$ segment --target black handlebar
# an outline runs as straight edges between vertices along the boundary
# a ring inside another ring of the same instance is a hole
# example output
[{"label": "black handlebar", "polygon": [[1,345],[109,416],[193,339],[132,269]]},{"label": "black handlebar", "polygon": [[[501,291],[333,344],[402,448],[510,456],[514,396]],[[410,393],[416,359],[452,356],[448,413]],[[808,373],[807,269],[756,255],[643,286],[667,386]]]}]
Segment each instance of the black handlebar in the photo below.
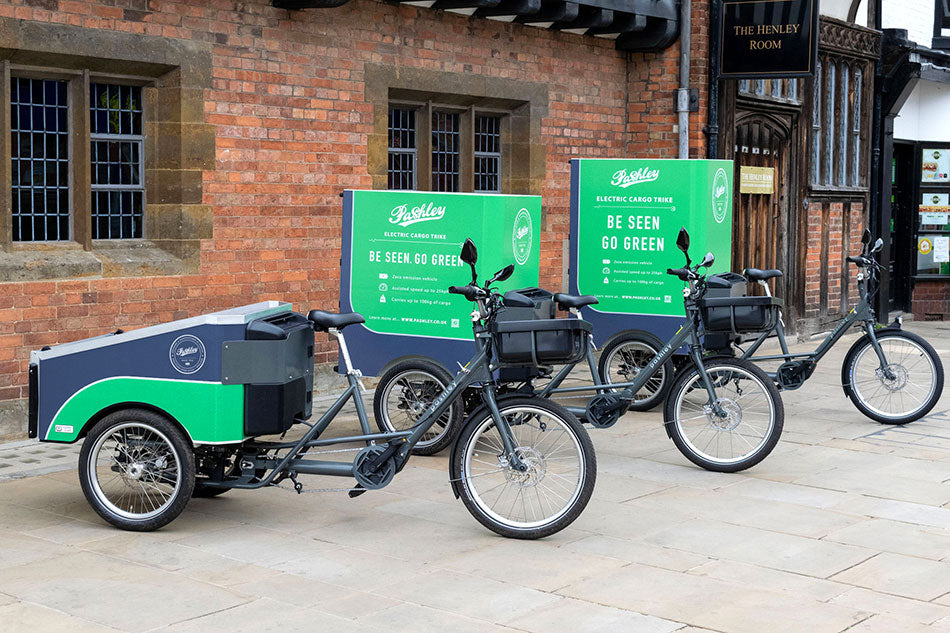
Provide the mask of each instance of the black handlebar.
[{"label": "black handlebar", "polygon": [[478,298],[479,292],[481,289],[473,285],[459,286],[455,286],[453,285],[448,288],[449,293],[464,295],[466,299],[473,302]]},{"label": "black handlebar", "polygon": [[871,260],[863,256],[850,256],[846,257],[847,262],[853,263],[860,266],[867,266],[871,265]]},{"label": "black handlebar", "polygon": [[694,273],[687,267],[676,269],[667,269],[667,274],[677,276],[680,280],[685,281],[689,281],[691,277]]}]

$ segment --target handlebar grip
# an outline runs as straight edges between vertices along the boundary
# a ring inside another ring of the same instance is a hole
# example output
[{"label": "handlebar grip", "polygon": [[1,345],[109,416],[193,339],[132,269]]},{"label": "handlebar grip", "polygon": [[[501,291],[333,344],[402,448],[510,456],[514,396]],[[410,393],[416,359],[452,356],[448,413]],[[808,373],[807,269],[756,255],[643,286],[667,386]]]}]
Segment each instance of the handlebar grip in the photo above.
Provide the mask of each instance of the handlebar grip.
[{"label": "handlebar grip", "polygon": [[454,294],[461,294],[468,300],[474,302],[478,296],[478,288],[471,285],[465,286],[449,286],[448,292]]},{"label": "handlebar grip", "polygon": [[865,266],[869,264],[869,262],[866,257],[860,256],[849,256],[845,258],[847,262],[853,263],[860,266]]},{"label": "handlebar grip", "polygon": [[680,280],[685,281],[689,281],[691,271],[687,268],[681,268],[679,269],[667,269],[667,274],[677,276]]}]

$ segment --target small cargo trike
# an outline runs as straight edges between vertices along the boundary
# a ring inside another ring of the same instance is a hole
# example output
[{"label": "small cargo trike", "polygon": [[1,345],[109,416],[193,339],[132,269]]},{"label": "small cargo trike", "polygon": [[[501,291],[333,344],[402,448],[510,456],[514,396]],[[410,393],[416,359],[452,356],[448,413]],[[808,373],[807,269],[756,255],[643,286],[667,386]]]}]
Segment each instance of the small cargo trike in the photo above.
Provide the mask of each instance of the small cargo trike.
[{"label": "small cargo trike", "polygon": [[[408,461],[413,447],[433,426],[446,424],[446,413],[467,387],[477,384],[484,405],[468,418],[451,452],[450,479],[455,494],[482,525],[504,536],[527,539],[549,536],[570,524],[587,505],[596,479],[596,463],[590,437],[574,416],[553,402],[532,396],[496,401],[495,348],[532,350],[540,337],[557,342],[552,355],[583,353],[589,327],[586,323],[529,321],[498,334],[493,331],[494,316],[504,301],[490,286],[512,274],[510,265],[480,286],[475,279],[475,245],[467,240],[461,258],[472,267],[472,283],[449,289],[477,304],[471,315],[477,352],[440,397],[431,402],[414,427],[394,432],[372,433],[361,399],[361,374],[350,362],[343,329],[364,320],[358,313],[337,314],[314,310],[306,316],[292,311],[289,303],[265,302],[165,324],[48,347],[30,354],[29,435],[51,442],[83,441],[78,472],[86,499],[100,516],[120,529],[154,531],[177,517],[192,496],[215,496],[233,488],[269,488],[289,479],[297,493],[304,490],[297,476],[307,474],[353,477],[357,485],[348,489],[351,497],[386,486]],[[338,340],[348,388],[315,423],[311,421],[314,331],[327,332]],[[343,437],[320,437],[352,397],[362,433]],[[297,441],[265,441],[258,436],[283,434],[296,423],[309,427]],[[355,452],[351,461],[319,460],[320,452],[338,453]],[[530,303],[529,299],[514,297],[508,303]]]}]

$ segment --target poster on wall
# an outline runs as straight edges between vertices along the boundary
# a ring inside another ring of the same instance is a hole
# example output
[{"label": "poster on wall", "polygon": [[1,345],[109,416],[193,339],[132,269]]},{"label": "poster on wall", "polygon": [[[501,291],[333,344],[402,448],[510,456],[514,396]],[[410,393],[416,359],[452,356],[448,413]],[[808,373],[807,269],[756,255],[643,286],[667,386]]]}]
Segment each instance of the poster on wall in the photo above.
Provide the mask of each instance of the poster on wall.
[{"label": "poster on wall", "polygon": [[934,182],[950,182],[950,149],[946,148],[936,149],[928,149],[924,148],[922,152],[921,175],[921,182],[925,183]]},{"label": "poster on wall", "polygon": [[582,310],[583,317],[593,323],[595,340],[599,344],[617,332],[630,329],[648,330],[664,340],[682,324],[684,315],[682,296],[683,282],[666,273],[667,268],[681,268],[686,260],[675,244],[680,227],[686,227],[691,237],[690,255],[697,262],[709,251],[717,258],[710,272],[729,271],[731,263],[733,161],[716,160],[574,159],[571,163],[570,285],[572,292],[595,295],[600,303]]},{"label": "poster on wall", "polygon": [[935,236],[933,244],[933,260],[937,263],[943,263],[950,262],[950,236],[942,235],[938,236]]},{"label": "poster on wall", "polygon": [[449,285],[465,285],[471,281],[470,267],[458,258],[464,240],[471,237],[478,250],[477,268],[481,282],[508,264],[516,265],[512,277],[497,287],[508,290],[538,284],[541,199],[537,196],[523,196],[405,191],[344,191],[343,231],[340,310],[360,312],[367,322],[346,329],[347,343],[354,366],[373,376],[390,361],[405,356],[427,356],[452,369],[457,361],[466,362],[475,352],[469,315],[473,305],[462,296],[447,293]]}]

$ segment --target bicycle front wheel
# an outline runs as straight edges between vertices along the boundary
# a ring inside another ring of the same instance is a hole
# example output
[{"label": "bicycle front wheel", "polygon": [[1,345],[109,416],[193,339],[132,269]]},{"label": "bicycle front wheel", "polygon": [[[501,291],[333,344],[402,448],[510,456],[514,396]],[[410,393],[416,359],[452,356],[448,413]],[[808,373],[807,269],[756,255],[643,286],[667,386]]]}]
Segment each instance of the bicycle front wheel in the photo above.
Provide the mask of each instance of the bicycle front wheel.
[{"label": "bicycle front wheel", "polygon": [[478,521],[498,534],[511,538],[535,539],[551,535],[563,529],[576,519],[586,506],[592,493],[596,477],[596,461],[592,444],[587,432],[574,416],[562,407],[545,399],[527,397],[507,399],[499,403],[500,413],[511,429],[516,453],[527,470],[518,470],[511,463],[499,430],[490,414],[480,415],[466,424],[453,453],[451,471],[465,506]]},{"label": "bicycle front wheel", "polygon": [[941,362],[935,350],[925,339],[904,330],[879,333],[877,338],[887,363],[883,368],[868,336],[863,337],[854,344],[845,359],[843,366],[843,380],[847,394],[857,409],[870,418],[885,424],[905,424],[923,417],[935,406],[942,393],[944,376]]},{"label": "bicycle front wheel", "polygon": [[720,472],[737,472],[755,465],[767,456],[778,442],[783,427],[784,411],[782,400],[772,380],[761,369],[749,362],[738,359],[719,359],[706,362],[704,366],[717,398],[712,401],[697,368],[693,366],[682,372],[673,385],[665,406],[665,424],[675,445],[690,461],[708,470]]}]

